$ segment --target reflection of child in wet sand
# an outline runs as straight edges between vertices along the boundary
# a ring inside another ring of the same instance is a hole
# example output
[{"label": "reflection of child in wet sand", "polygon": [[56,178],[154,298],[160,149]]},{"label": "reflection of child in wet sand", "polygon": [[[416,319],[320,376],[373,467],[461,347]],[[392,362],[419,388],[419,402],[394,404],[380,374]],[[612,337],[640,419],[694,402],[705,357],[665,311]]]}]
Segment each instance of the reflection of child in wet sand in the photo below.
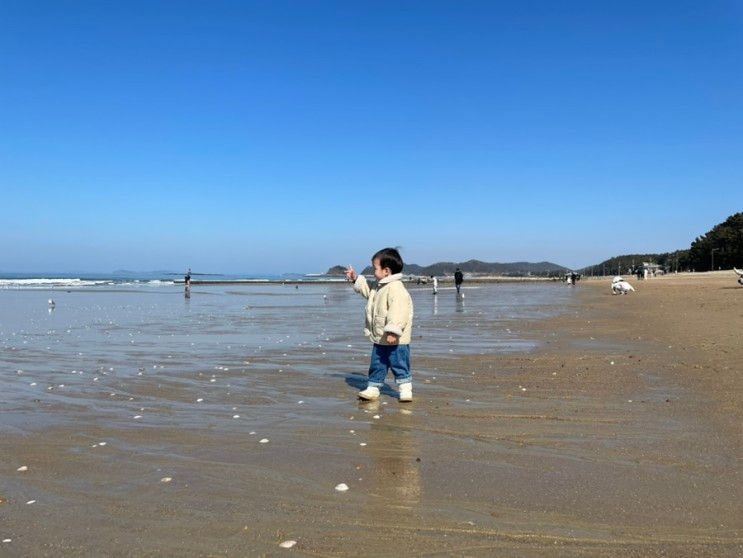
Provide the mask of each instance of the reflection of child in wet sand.
[{"label": "reflection of child in wet sand", "polygon": [[374,273],[377,283],[373,288],[369,287],[365,278],[354,271],[350,265],[346,272],[346,277],[353,282],[354,290],[368,299],[366,307],[365,333],[374,343],[372,351],[367,388],[359,392],[359,398],[367,400],[378,399],[386,377],[388,369],[391,369],[400,390],[399,401],[412,401],[412,376],[410,368],[410,348],[413,313],[412,299],[402,282],[403,261],[397,249],[387,247],[377,252],[372,258]]}]

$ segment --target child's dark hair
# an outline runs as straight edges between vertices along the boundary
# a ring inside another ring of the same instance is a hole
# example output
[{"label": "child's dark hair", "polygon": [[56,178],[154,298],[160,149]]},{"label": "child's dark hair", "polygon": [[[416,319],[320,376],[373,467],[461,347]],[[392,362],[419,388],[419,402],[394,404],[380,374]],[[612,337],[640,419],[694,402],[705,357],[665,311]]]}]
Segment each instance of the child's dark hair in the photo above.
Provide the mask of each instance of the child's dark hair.
[{"label": "child's dark hair", "polygon": [[404,264],[401,256],[398,250],[394,248],[383,248],[374,254],[371,259],[372,262],[378,258],[380,266],[383,269],[388,267],[393,274],[400,273],[403,269]]}]

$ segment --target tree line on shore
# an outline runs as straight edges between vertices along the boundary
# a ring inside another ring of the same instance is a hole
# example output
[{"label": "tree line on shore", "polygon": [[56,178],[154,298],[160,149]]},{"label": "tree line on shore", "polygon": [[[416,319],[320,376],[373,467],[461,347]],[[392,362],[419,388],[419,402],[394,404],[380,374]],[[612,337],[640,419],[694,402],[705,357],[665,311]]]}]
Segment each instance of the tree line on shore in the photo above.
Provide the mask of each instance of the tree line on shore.
[{"label": "tree line on shore", "polygon": [[618,273],[625,273],[629,270],[646,262],[657,264],[668,272],[681,271],[709,271],[713,269],[729,269],[733,267],[743,267],[743,211],[729,216],[725,221],[714,226],[711,230],[695,239],[688,248],[664,253],[630,254],[613,257],[595,265],[584,268],[579,272],[588,275],[596,275]]},{"label": "tree line on shore", "polygon": [[[733,267],[743,267],[743,211],[732,215],[706,233],[696,238],[691,244],[689,248],[663,253],[630,254],[612,257],[598,264],[586,267],[577,271],[584,275],[608,275],[625,273],[647,262],[656,264],[668,272],[679,271],[708,271],[713,269],[729,269]],[[408,275],[429,276],[451,276],[458,267],[466,274],[522,277],[526,276],[557,277],[565,274],[567,267],[549,262],[536,262],[491,263],[472,259],[464,262],[440,262],[425,266],[414,264],[405,264],[404,273]],[[330,268],[325,274],[329,275],[343,275],[346,267],[338,265]],[[367,266],[361,273],[365,275],[373,274],[372,266]]]}]

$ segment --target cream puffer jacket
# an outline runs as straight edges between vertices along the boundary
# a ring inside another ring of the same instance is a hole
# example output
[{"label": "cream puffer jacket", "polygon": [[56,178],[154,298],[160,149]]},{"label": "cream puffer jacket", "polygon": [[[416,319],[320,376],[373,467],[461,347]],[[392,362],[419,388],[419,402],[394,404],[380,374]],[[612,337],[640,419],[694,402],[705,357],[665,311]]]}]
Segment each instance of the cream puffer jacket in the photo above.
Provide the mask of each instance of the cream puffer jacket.
[{"label": "cream puffer jacket", "polygon": [[353,286],[355,291],[367,298],[365,326],[364,332],[375,344],[388,345],[385,338],[387,333],[393,333],[399,336],[399,344],[410,344],[412,335],[413,305],[411,297],[401,280],[403,275],[399,273],[381,279],[374,288],[370,288],[365,278],[359,274]]}]

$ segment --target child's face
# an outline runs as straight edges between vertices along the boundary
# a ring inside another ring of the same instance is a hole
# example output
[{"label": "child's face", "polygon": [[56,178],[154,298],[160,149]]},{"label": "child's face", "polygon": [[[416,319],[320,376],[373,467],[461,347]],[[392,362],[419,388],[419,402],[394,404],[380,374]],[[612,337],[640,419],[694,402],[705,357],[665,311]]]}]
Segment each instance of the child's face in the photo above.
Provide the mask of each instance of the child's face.
[{"label": "child's face", "polygon": [[391,271],[389,267],[381,268],[379,258],[373,260],[374,274],[375,277],[378,281],[392,275]]}]

